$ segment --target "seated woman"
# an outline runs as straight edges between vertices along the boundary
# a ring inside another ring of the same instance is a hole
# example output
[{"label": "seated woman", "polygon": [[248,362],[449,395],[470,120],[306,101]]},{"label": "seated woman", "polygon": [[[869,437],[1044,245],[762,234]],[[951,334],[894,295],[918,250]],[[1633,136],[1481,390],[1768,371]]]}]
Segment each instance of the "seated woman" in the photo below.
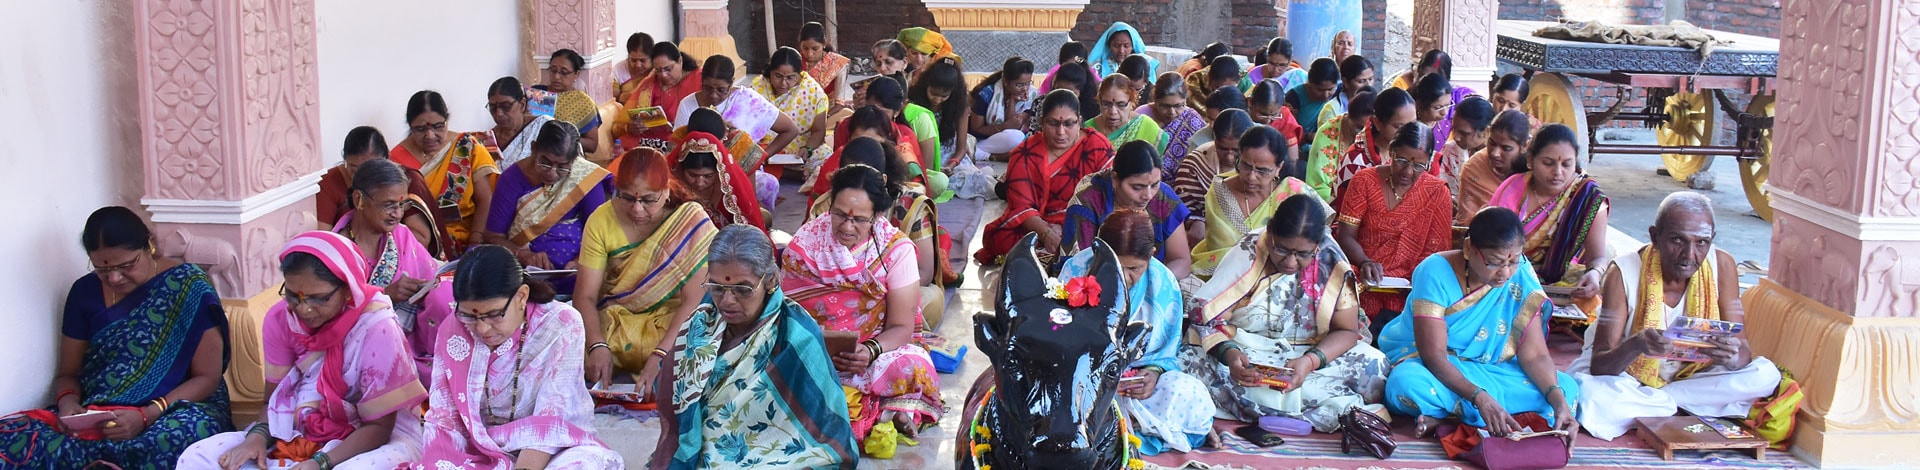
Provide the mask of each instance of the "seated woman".
[{"label": "seated woman", "polygon": [[944,61],[948,61],[957,66],[960,60],[951,44],[941,33],[922,27],[914,27],[901,30],[895,38],[908,50],[906,61],[908,65],[906,78],[908,83],[917,83],[919,73],[925,72],[931,64]]},{"label": "seated woman", "polygon": [[[332,228],[345,214],[353,209],[350,199],[351,187],[358,169],[367,163],[376,160],[388,161],[388,147],[382,134],[373,126],[361,126],[349,131],[342,148],[342,162],[322,174],[319,191],[315,201],[316,218],[323,229]],[[402,197],[407,202],[401,222],[408,227],[417,240],[422,240],[430,255],[441,258],[450,244],[435,222],[433,205],[426,202],[436,200],[425,183],[424,176],[415,170],[399,167],[405,180]]]},{"label": "seated woman", "polygon": [[389,151],[390,159],[404,167],[422,172],[428,189],[435,198],[428,201],[435,210],[435,219],[454,246],[442,253],[459,253],[461,247],[481,241],[482,234],[488,225],[496,175],[500,172],[491,154],[475,134],[450,132],[446,126],[450,117],[445,99],[436,91],[424,90],[411,95],[405,112],[409,131],[408,136]]},{"label": "seated woman", "polygon": [[[760,146],[748,132],[731,125],[715,109],[701,108],[694,110],[686,123],[674,131],[671,138],[674,143],[685,142],[691,133],[700,132],[717,137],[731,159],[749,178],[743,180],[754,189],[754,201],[759,203],[759,208],[770,212],[778,194],[778,180],[765,172],[747,168],[747,164],[763,164],[768,157],[766,149]],[[617,167],[618,161],[608,168]]]},{"label": "seated woman", "polygon": [[378,287],[387,295],[402,328],[406,332],[420,376],[425,378],[431,370],[434,336],[449,312],[444,307],[446,300],[429,293],[416,300],[416,295],[436,277],[442,265],[414,236],[411,230],[401,230],[400,217],[409,205],[405,189],[407,181],[398,165],[382,160],[373,160],[361,165],[355,176],[350,194],[353,208],[331,230],[354,242],[354,249],[370,264],[354,267],[362,270],[368,284]]},{"label": "seated woman", "polygon": [[531,156],[531,144],[541,129],[553,117],[532,114],[527,104],[526,92],[517,78],[509,76],[497,79],[489,88],[487,95],[489,113],[496,126],[488,132],[484,140],[489,151],[496,156],[500,165],[512,165]]},{"label": "seated woman", "polygon": [[1276,80],[1281,90],[1292,90],[1294,86],[1307,83],[1308,73],[1294,58],[1292,41],[1283,37],[1274,37],[1269,43],[1254,54],[1255,67],[1248,71],[1248,80],[1257,83],[1266,80]]},{"label": "seated woman", "polygon": [[1414,270],[1408,312],[1385,325],[1377,343],[1396,362],[1387,380],[1386,405],[1397,414],[1417,416],[1416,437],[1426,437],[1442,419],[1454,418],[1499,437],[1520,430],[1513,414],[1538,413],[1557,429],[1575,431],[1577,426],[1572,406],[1578,399],[1579,387],[1570,375],[1556,371],[1545,341],[1548,300],[1522,251],[1523,237],[1519,217],[1505,208],[1488,208],[1475,215],[1469,227],[1464,249],[1436,253]]},{"label": "seated woman", "polygon": [[[1221,87],[1210,92],[1205,96],[1204,105],[1200,107],[1199,111],[1206,122],[1211,123],[1222,113],[1230,109],[1236,109],[1250,112],[1247,96],[1234,87]],[[1188,141],[1188,147],[1196,149],[1205,144],[1213,141],[1215,137],[1211,126],[1196,131]],[[1262,124],[1256,120],[1255,124]]]},{"label": "seated woman", "polygon": [[1489,101],[1494,107],[1496,113],[1503,113],[1510,110],[1519,110],[1529,95],[1529,83],[1526,77],[1518,73],[1509,73],[1498,78],[1489,91],[1490,95]]},{"label": "seated woman", "polygon": [[[735,68],[731,58],[718,55],[708,58],[700,70],[700,90],[682,99],[673,120],[674,126],[687,126],[694,111],[698,109],[716,110],[729,128],[744,131],[750,138],[748,142],[771,142],[763,149],[784,149],[800,136],[801,128],[775,104],[748,88],[734,86]],[[759,173],[765,158],[739,161],[741,168],[750,173]],[[756,156],[764,157],[764,152]]]},{"label": "seated woman", "polygon": [[797,50],[784,47],[775,51],[769,60],[765,74],[755,76],[748,87],[773,104],[802,132],[801,137],[790,140],[785,147],[772,147],[779,135],[770,134],[756,140],[772,153],[793,155],[801,158],[809,165],[818,165],[830,149],[827,145],[827,115],[833,103],[821,85],[803,72],[801,55]]},{"label": "seated woman", "polygon": [[1136,112],[1138,95],[1123,75],[1114,74],[1106,77],[1101,84],[1096,98],[1099,106],[1099,114],[1087,119],[1085,125],[1106,136],[1111,145],[1119,146],[1131,141],[1143,141],[1154,146],[1156,150],[1163,147],[1163,135],[1158,123],[1148,116]]},{"label": "seated woman", "polygon": [[964,75],[956,62],[943,60],[928,64],[917,76],[908,91],[908,102],[903,109],[902,116],[919,138],[924,167],[923,171],[929,184],[930,194],[937,200],[950,197],[947,186],[947,174],[960,158],[973,156],[970,146],[966,141],[968,102]]},{"label": "seated woman", "polygon": [[1500,113],[1489,128],[1486,148],[1468,158],[1461,171],[1461,191],[1457,194],[1455,226],[1466,226],[1472,215],[1487,206],[1497,188],[1510,177],[1519,172],[1526,164],[1525,150],[1531,136],[1531,117],[1518,110],[1508,110]]},{"label": "seated woman", "polygon": [[619,101],[632,93],[653,71],[650,57],[650,53],[655,41],[650,34],[643,32],[636,32],[628,36],[625,45],[627,56],[615,70],[612,79],[612,89],[615,100]]},{"label": "seated woman", "polygon": [[855,467],[859,459],[858,444],[849,425],[847,404],[823,343],[820,325],[799,305],[782,293],[774,248],[766,233],[751,227],[733,225],[720,228],[705,259],[708,269],[704,284],[710,293],[676,336],[671,352],[672,367],[662,373],[655,385],[672,396],[660,401],[660,437],[648,467],[673,469],[740,468],[762,469]]},{"label": "seated woman", "polygon": [[1327,104],[1333,101],[1339,90],[1341,77],[1339,68],[1334,60],[1326,58],[1320,58],[1311,62],[1306,82],[1294,86],[1286,91],[1285,100],[1297,122],[1304,128],[1311,127],[1316,129],[1321,119],[1320,114],[1325,108]]},{"label": "seated woman", "polygon": [[1089,51],[1084,43],[1069,40],[1063,43],[1058,50],[1055,65],[1048,70],[1041,84],[1041,95],[1054,89],[1055,74],[1058,74],[1063,64],[1072,64],[1079,65],[1079,69],[1086,72],[1080,76],[1094,76],[1088,61]]},{"label": "seated woman", "polygon": [[[1210,127],[1217,138],[1197,147],[1180,161],[1172,185],[1174,192],[1188,208],[1193,230],[1204,230],[1203,216],[1206,212],[1206,196],[1224,169],[1230,170],[1237,167],[1239,159],[1239,140],[1254,125],[1245,110],[1229,109],[1218,114]],[[1195,242],[1205,237],[1189,235],[1189,241]],[[1194,231],[1193,234],[1204,235],[1204,231]]]},{"label": "seated woman", "polygon": [[[886,146],[883,141],[869,136],[859,136],[842,149],[841,168],[864,164],[880,171],[889,194],[895,201],[884,217],[896,228],[902,230],[914,246],[922,295],[922,313],[928,325],[938,325],[944,309],[945,299],[943,283],[948,281],[942,277],[951,273],[951,268],[942,266],[942,257],[948,250],[939,244],[937,206],[925,193],[925,187],[907,177],[907,168],[897,152]],[[833,198],[824,194],[813,199],[807,214],[809,220],[828,214],[833,207]]]},{"label": "seated woman", "polygon": [[1414,67],[1395,75],[1389,83],[1388,87],[1411,92],[1422,77],[1435,73],[1445,73],[1450,80],[1452,65],[1450,55],[1442,50],[1435,48],[1423,53]]},{"label": "seated woman", "polygon": [[1526,171],[1507,178],[1494,193],[1488,205],[1503,207],[1517,214],[1529,214],[1521,219],[1526,236],[1525,253],[1542,283],[1559,286],[1573,286],[1571,296],[1590,321],[1597,315],[1606,262],[1612,257],[1606,240],[1610,203],[1597,181],[1584,174],[1578,156],[1578,136],[1565,125],[1552,124],[1543,128],[1533,136],[1525,161]]},{"label": "seated woman", "polygon": [[[596,153],[598,149],[598,135],[594,132],[602,123],[598,111],[598,104],[577,87],[587,70],[586,61],[578,52],[564,48],[555,51],[549,58],[546,83],[535,87],[560,96],[555,109],[555,119],[569,122],[575,125],[580,136],[579,143],[583,154]],[[575,102],[569,95],[581,99]]]},{"label": "seated woman", "polygon": [[1019,239],[1030,233],[1039,233],[1039,251],[1057,255],[1063,246],[1062,229],[1067,209],[1081,179],[1110,165],[1114,149],[1104,136],[1090,128],[1083,127],[1078,97],[1071,91],[1056,90],[1047,94],[1040,109],[1043,132],[1033,136],[1016,148],[1011,156],[1006,175],[1006,212],[986,225],[982,249],[974,254],[976,261],[983,265],[998,265]]},{"label": "seated woman", "polygon": [[1196,55],[1183,62],[1175,71],[1184,78],[1196,71],[1202,70],[1218,57],[1232,54],[1232,47],[1226,44],[1217,41],[1207,45]]},{"label": "seated woman", "polygon": [[851,419],[854,435],[864,442],[876,426],[891,427],[910,439],[922,429],[937,424],[943,412],[938,376],[922,343],[921,293],[915,245],[885,217],[895,199],[889,196],[881,173],[873,168],[855,164],[835,172],[828,216],[812,219],[800,228],[783,254],[781,286],[829,332],[851,332],[860,346],[832,357],[846,394],[845,403],[860,405]]},{"label": "seated woman", "polygon": [[655,107],[660,108],[659,120],[665,121],[679,115],[679,106],[684,99],[699,90],[701,84],[699,79],[687,80],[702,74],[697,60],[684,54],[674,42],[658,42],[650,50],[650,59],[654,72],[620,101],[626,104],[624,112],[616,113],[612,129],[619,143],[621,152],[643,145],[664,152],[671,150],[674,145],[669,139],[675,128],[670,121],[656,123],[650,126],[646,120],[634,119],[634,114]]},{"label": "seated woman", "polygon": [[1323,119],[1324,123],[1315,134],[1307,157],[1305,182],[1324,200],[1333,200],[1334,182],[1338,176],[1338,164],[1359,139],[1373,116],[1376,95],[1370,86],[1350,100],[1352,107],[1347,108],[1346,112],[1331,119]]},{"label": "seated woman", "polygon": [[390,305],[391,299],[368,283],[361,267],[367,264],[346,236],[317,231],[301,234],[288,241],[281,253],[282,297],[266,314],[262,332],[266,385],[272,391],[259,419],[243,432],[225,432],[194,443],[179,457],[178,468],[239,468],[249,462],[267,469],[270,462],[285,464],[308,462],[305,468],[388,469],[419,460],[421,431],[418,409],[427,396],[409,354],[405,336]]},{"label": "seated woman", "polygon": [[614,369],[635,374],[638,391],[647,396],[676,331],[684,323],[707,290],[699,282],[706,270],[699,257],[706,252],[717,229],[701,204],[674,200],[671,168],[666,156],[650,148],[635,148],[622,157],[615,176],[614,200],[594,211],[587,219],[572,302],[583,318],[587,351],[585,367],[586,380],[597,385],[611,383]]},{"label": "seated woman", "polygon": [[1188,87],[1194,89],[1217,90],[1224,87],[1233,87],[1240,93],[1250,92],[1254,83],[1246,78],[1243,73],[1241,64],[1236,57],[1228,55],[1213,57],[1206,67],[1188,74],[1184,78]]},{"label": "seated woman", "polygon": [[[1330,47],[1330,57],[1336,60],[1343,60],[1347,57],[1355,56],[1359,52],[1358,41],[1353,32],[1346,30],[1342,30],[1334,34]],[[1371,83],[1370,79],[1367,83]]]},{"label": "seated woman", "polygon": [[[1095,76],[1107,77],[1120,72],[1121,61],[1132,55],[1147,53],[1147,47],[1137,29],[1124,22],[1115,22],[1101,34],[1100,38],[1089,53],[1088,62]],[[1160,63],[1156,60],[1149,59],[1148,70],[1158,70]]]},{"label": "seated woman", "polygon": [[[892,79],[904,89],[907,79],[908,69],[912,67],[907,63],[907,47],[898,40],[889,38],[876,41],[869,47],[874,66],[875,78],[884,77]],[[866,90],[863,84],[868,81],[863,79],[862,83],[855,83],[853,102],[858,103],[867,101]]]},{"label": "seated woman", "polygon": [[[915,130],[905,122],[902,116],[907,103],[905,90],[900,83],[889,77],[877,77],[867,82],[864,95],[865,100],[848,119],[841,121],[834,131],[834,147],[838,149],[843,147],[864,130],[894,144],[910,167],[909,176],[924,183],[927,176],[923,169],[929,158],[922,154],[921,143]],[[841,166],[836,156],[829,156],[819,171],[809,177],[810,184],[803,187],[810,197],[817,197],[829,190],[832,172]],[[881,121],[892,130],[882,129]]]},{"label": "seated woman", "polygon": [[1292,145],[1278,131],[1266,126],[1257,125],[1244,133],[1239,142],[1239,160],[1233,172],[1221,174],[1222,180],[1211,187],[1206,196],[1204,239],[1194,248],[1194,273],[1203,280],[1212,276],[1214,269],[1249,230],[1266,224],[1280,204],[1290,196],[1311,191],[1299,178],[1302,165],[1291,155]]},{"label": "seated woman", "polygon": [[[575,138],[578,134],[568,122],[554,121],[544,126],[532,144],[532,157],[510,167],[500,176],[498,197],[493,200],[487,231],[489,240],[513,250],[522,263],[533,269],[575,269],[587,217],[605,203],[610,190],[611,178],[606,170],[582,157],[581,150]],[[558,288],[571,289],[574,280],[570,276],[554,280]]]},{"label": "seated woman", "polygon": [[968,128],[970,134],[977,139],[977,151],[989,155],[1007,154],[1027,138],[1025,130],[1034,118],[1031,107],[1040,94],[1033,87],[1034,64],[1018,56],[1008,57],[1001,69],[983,79],[971,92],[971,110]]},{"label": "seated woman", "polygon": [[[154,255],[153,234],[139,217],[127,208],[114,206],[95,210],[84,224],[80,239],[93,271],[72,283],[62,316],[59,356],[51,386],[56,396],[51,407],[26,411],[0,419],[0,462],[11,468],[82,468],[102,460],[133,468],[173,468],[183,450],[197,441],[231,428],[228,394],[222,376],[227,364],[228,321],[210,277],[200,268]],[[108,421],[87,429],[68,428],[59,418],[102,410],[113,414]]]},{"label": "seated woman", "polygon": [[[1134,209],[1118,209],[1099,224],[1099,239],[1112,247],[1124,272],[1128,298],[1126,305],[1135,307],[1133,318],[1151,325],[1143,355],[1128,366],[1125,376],[1138,378],[1131,381],[1123,380],[1118,391],[1119,402],[1139,431],[1142,454],[1154,455],[1168,450],[1186,452],[1201,446],[1212,432],[1212,424],[1216,409],[1204,383],[1184,372],[1178,356],[1183,347],[1184,297],[1178,280],[1180,276],[1155,258],[1155,252],[1161,250],[1150,213]],[[1095,250],[1081,250],[1065,262],[1058,277],[1063,284],[1073,278],[1086,275]]]},{"label": "seated woman", "polygon": [[1409,92],[1413,99],[1416,111],[1416,121],[1431,128],[1437,142],[1446,142],[1451,136],[1453,112],[1455,103],[1451,93],[1453,87],[1443,74],[1433,73],[1422,77]]},{"label": "seated woman", "polygon": [[[1452,199],[1444,182],[1427,172],[1434,156],[1429,129],[1417,123],[1411,123],[1398,130],[1390,146],[1392,164],[1362,170],[1350,183],[1339,205],[1337,239],[1360,281],[1370,286],[1380,286],[1385,277],[1408,278],[1421,261],[1434,253],[1452,248]],[[1406,297],[1403,293],[1367,291],[1359,299],[1362,313],[1370,318],[1373,324],[1384,325],[1403,311]]]},{"label": "seated woman", "polygon": [[1135,106],[1146,105],[1145,100],[1150,93],[1148,89],[1156,78],[1153,74],[1152,65],[1153,59],[1143,54],[1133,54],[1123,59],[1118,73],[1126,77],[1136,98]]},{"label": "seated woman", "polygon": [[846,70],[851,60],[835,51],[835,46],[828,42],[823,23],[818,22],[808,22],[801,27],[797,44],[797,50],[803,60],[802,72],[819,85],[833,102],[845,101],[848,97]]},{"label": "seated woman", "polygon": [[[1356,285],[1352,269],[1328,232],[1328,210],[1310,193],[1288,196],[1264,227],[1248,233],[1225,260],[1211,280],[1194,293],[1200,316],[1195,319],[1201,346],[1183,357],[1190,371],[1208,384],[1221,416],[1250,424],[1265,416],[1287,416],[1305,420],[1322,433],[1340,429],[1339,417],[1355,406],[1377,412],[1386,380],[1386,355],[1369,345],[1371,336],[1358,309]],[[1255,364],[1292,369],[1280,384],[1263,383]]]},{"label": "seated woman", "polygon": [[1165,174],[1172,175],[1176,173],[1181,162],[1194,148],[1189,142],[1196,132],[1208,125],[1208,121],[1198,112],[1187,105],[1189,95],[1184,81],[1170,72],[1161,74],[1151,87],[1150,101],[1136,108],[1135,113],[1150,116],[1163,132],[1164,146],[1162,150],[1163,160],[1161,167]]},{"label": "seated woman", "polygon": [[[1281,132],[1289,141],[1297,144],[1306,140],[1307,135],[1305,130],[1298,122],[1287,101],[1289,95],[1286,90],[1280,88],[1277,81],[1266,80],[1257,83],[1246,95],[1246,110],[1255,123],[1272,127]],[[1304,154],[1306,149],[1296,145],[1295,154]]]},{"label": "seated woman", "polygon": [[[765,214],[757,204],[756,192],[746,174],[729,155],[719,138],[705,132],[693,131],[677,147],[670,160],[673,177],[685,191],[671,195],[675,203],[695,203],[706,209],[715,226],[719,227],[739,223],[766,229]],[[713,114],[712,110],[701,110],[698,114]]]},{"label": "seated woman", "polygon": [[1323,106],[1319,116],[1319,122],[1308,127],[1323,127],[1340,115],[1349,112],[1352,100],[1360,95],[1363,90],[1374,91],[1375,70],[1373,64],[1363,56],[1350,56],[1338,61],[1340,76],[1339,92]]},{"label": "seated woman", "polygon": [[583,374],[583,325],[579,312],[554,299],[555,291],[547,284],[524,274],[522,266],[507,248],[484,244],[464,254],[453,278],[452,295],[458,320],[438,327],[429,404],[425,417],[422,459],[414,468],[565,469],[624,469],[623,458],[595,437],[592,421],[593,401],[578,378]]},{"label": "seated woman", "polygon": [[1109,169],[1090,175],[1081,181],[1063,224],[1065,248],[1062,253],[1070,255],[1093,247],[1093,241],[1109,216],[1123,210],[1142,211],[1152,216],[1152,242],[1157,248],[1152,255],[1172,273],[1174,279],[1182,279],[1190,274],[1191,264],[1190,247],[1183,225],[1190,217],[1188,209],[1163,180],[1163,174],[1157,164],[1160,159],[1151,142],[1133,141],[1120,146]]},{"label": "seated woman", "polygon": [[1388,146],[1397,130],[1407,124],[1415,121],[1416,113],[1411,96],[1401,89],[1388,89],[1376,95],[1373,104],[1373,113],[1365,127],[1359,131],[1351,146],[1343,152],[1343,156],[1332,164],[1334,168],[1331,179],[1327,179],[1325,188],[1316,186],[1314,190],[1332,194],[1337,202],[1344,187],[1361,170],[1387,164],[1390,157]]}]

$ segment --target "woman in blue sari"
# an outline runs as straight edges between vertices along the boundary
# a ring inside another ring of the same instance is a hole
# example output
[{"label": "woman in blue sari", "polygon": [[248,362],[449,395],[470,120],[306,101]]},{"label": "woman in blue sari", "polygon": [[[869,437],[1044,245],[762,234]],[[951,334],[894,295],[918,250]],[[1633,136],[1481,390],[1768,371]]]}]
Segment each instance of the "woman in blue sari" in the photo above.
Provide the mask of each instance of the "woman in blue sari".
[{"label": "woman in blue sari", "polygon": [[1512,415],[1530,412],[1539,414],[1559,430],[1578,431],[1572,406],[1578,398],[1578,385],[1569,375],[1556,371],[1545,342],[1547,327],[1543,312],[1548,300],[1523,251],[1524,237],[1517,214],[1494,206],[1477,213],[1470,223],[1464,250],[1445,251],[1430,256],[1414,270],[1407,314],[1394,318],[1381,332],[1379,344],[1390,360],[1398,362],[1387,379],[1386,402],[1395,413],[1418,416],[1416,437],[1434,430],[1440,419],[1454,418],[1498,436],[1521,430]]},{"label": "woman in blue sari", "polygon": [[1101,225],[1115,210],[1130,209],[1146,211],[1153,219],[1153,241],[1159,248],[1153,257],[1165,265],[1176,279],[1186,278],[1191,271],[1192,259],[1186,230],[1181,229],[1189,217],[1188,209],[1164,180],[1168,175],[1160,169],[1160,159],[1153,143],[1144,141],[1132,141],[1121,146],[1108,169],[1085,177],[1078,184],[1063,226],[1063,243],[1070,247],[1065,252],[1069,254],[1090,249]]},{"label": "woman in blue sari", "polygon": [[[1117,395],[1127,418],[1138,428],[1142,454],[1153,456],[1168,450],[1186,452],[1205,443],[1211,433],[1216,407],[1204,382],[1182,370],[1179,356],[1183,346],[1184,297],[1174,273],[1154,256],[1157,243],[1155,222],[1149,213],[1136,209],[1122,209],[1111,212],[1099,226],[1099,239],[1113,249],[1125,274],[1129,306],[1137,306],[1132,318],[1149,323],[1148,342],[1143,355],[1132,363],[1124,374]],[[1074,278],[1087,275],[1089,265],[1096,250],[1086,249],[1066,260],[1058,280],[1064,285]]]},{"label": "woman in blue sari", "polygon": [[[198,267],[155,256],[151,233],[141,219],[125,207],[105,207],[92,213],[80,237],[94,271],[74,282],[66,300],[58,365],[52,385],[56,400],[51,408],[31,410],[0,419],[0,469],[29,468],[80,468],[102,460],[126,468],[172,468],[182,451],[197,440],[232,429],[228,399],[222,376],[228,361],[226,317],[209,276]],[[67,428],[59,418],[91,411],[110,412],[110,419],[84,429]]]},{"label": "woman in blue sari", "polygon": [[[1124,22],[1115,22],[1103,33],[1093,48],[1088,54],[1087,59],[1096,77],[1105,77],[1120,72],[1120,63],[1129,56],[1136,54],[1145,54],[1147,47],[1137,29]],[[1159,71],[1159,61],[1149,57],[1148,71]]]}]

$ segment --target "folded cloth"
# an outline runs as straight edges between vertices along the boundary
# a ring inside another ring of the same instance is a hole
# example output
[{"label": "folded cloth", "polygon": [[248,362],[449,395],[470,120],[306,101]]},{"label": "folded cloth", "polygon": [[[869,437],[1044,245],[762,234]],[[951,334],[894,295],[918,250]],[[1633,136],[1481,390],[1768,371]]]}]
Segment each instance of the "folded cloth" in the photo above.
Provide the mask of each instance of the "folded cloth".
[{"label": "folded cloth", "polygon": [[1733,41],[1716,39],[1712,34],[1686,21],[1675,20],[1665,25],[1611,25],[1598,21],[1584,21],[1566,22],[1559,25],[1545,27],[1533,32],[1536,37],[1584,42],[1673,47],[1684,47],[1698,51],[1702,60],[1708,58],[1716,47],[1727,45]]}]

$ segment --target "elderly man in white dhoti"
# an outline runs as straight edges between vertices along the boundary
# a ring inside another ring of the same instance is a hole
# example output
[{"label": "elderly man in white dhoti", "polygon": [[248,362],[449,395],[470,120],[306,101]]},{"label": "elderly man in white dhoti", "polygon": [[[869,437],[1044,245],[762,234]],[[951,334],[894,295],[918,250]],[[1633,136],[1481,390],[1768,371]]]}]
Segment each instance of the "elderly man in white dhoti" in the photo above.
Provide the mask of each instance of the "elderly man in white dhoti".
[{"label": "elderly man in white dhoti", "polygon": [[1710,200],[1695,192],[1678,192],[1667,197],[1659,206],[1656,222],[1649,230],[1651,243],[1616,258],[1607,272],[1599,321],[1587,333],[1586,349],[1568,370],[1581,383],[1579,422],[1594,436],[1610,440],[1626,433],[1635,418],[1672,416],[1680,409],[1701,416],[1745,417],[1754,401],[1772,394],[1782,377],[1769,359],[1753,356],[1742,334],[1719,338],[1701,352],[1711,359],[1707,362],[1687,362],[1659,359],[1675,346],[1662,332],[1679,316],[1738,322],[1745,321],[1739,297],[1738,276],[1731,254],[1713,247],[1716,228]]}]

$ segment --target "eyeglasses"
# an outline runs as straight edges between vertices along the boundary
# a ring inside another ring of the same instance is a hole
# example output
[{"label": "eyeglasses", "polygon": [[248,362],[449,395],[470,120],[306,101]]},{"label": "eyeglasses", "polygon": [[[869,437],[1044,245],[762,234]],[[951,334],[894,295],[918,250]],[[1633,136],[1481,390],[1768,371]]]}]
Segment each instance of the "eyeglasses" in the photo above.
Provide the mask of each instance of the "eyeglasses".
[{"label": "eyeglasses", "polygon": [[289,309],[299,308],[303,306],[308,307],[318,307],[330,301],[343,287],[336,287],[332,290],[324,294],[305,294],[294,291],[283,284],[280,289],[279,293],[287,305]]},{"label": "eyeglasses", "polygon": [[507,314],[513,307],[513,302],[509,302],[500,309],[481,315],[470,315],[458,308],[457,302],[449,302],[449,308],[456,312],[455,316],[462,324],[470,326],[479,323],[484,322],[493,325],[497,324],[499,320],[505,318]]},{"label": "eyeglasses", "polygon": [[1271,177],[1277,175],[1279,170],[1275,167],[1258,167],[1247,165],[1243,161],[1242,165],[1246,169],[1243,171],[1262,177]]},{"label": "eyeglasses", "polygon": [[784,82],[798,82],[801,78],[801,74],[797,73],[793,73],[791,74],[773,74],[769,76],[776,80]]},{"label": "eyeglasses", "polygon": [[485,106],[489,113],[504,113],[512,110],[514,105],[518,102],[515,101],[509,101],[505,102],[495,103],[490,102]]},{"label": "eyeglasses", "polygon": [[412,126],[408,129],[413,133],[425,133],[431,131],[435,132],[444,131],[447,129],[447,125],[444,121],[428,125]]},{"label": "eyeglasses", "polygon": [[1393,161],[1395,165],[1406,166],[1410,167],[1417,172],[1423,172],[1428,171],[1431,167],[1431,163],[1416,163],[1405,158],[1395,157]]},{"label": "eyeglasses", "polygon": [[1126,101],[1102,101],[1098,103],[1103,110],[1114,109],[1128,109],[1133,107],[1133,103]]},{"label": "eyeglasses", "polygon": [[829,214],[834,224],[840,224],[851,223],[856,226],[869,225],[874,223],[876,219],[872,217],[858,217],[843,213],[837,210],[832,210]]},{"label": "eyeglasses", "polygon": [[644,198],[628,194],[622,191],[614,191],[614,198],[631,203],[650,205],[660,202],[660,200],[657,196],[655,197]]},{"label": "eyeglasses", "polygon": [[742,299],[746,298],[759,289],[760,285],[756,284],[739,285],[737,284],[722,284],[710,282],[703,283],[703,285],[715,300],[721,299],[723,295],[731,295],[737,298]]},{"label": "eyeglasses", "polygon": [[118,272],[123,274],[131,270],[140,260],[142,256],[137,256],[130,260],[124,263],[103,267],[93,266],[89,266],[90,270],[94,272],[98,276],[103,277],[109,274]]},{"label": "eyeglasses", "polygon": [[553,164],[543,161],[536,161],[535,165],[538,169],[552,172],[559,176],[563,177],[571,173],[571,163]]},{"label": "eyeglasses", "polygon": [[382,213],[389,214],[399,213],[403,211],[408,207],[405,201],[393,202],[380,203],[377,207]]}]

